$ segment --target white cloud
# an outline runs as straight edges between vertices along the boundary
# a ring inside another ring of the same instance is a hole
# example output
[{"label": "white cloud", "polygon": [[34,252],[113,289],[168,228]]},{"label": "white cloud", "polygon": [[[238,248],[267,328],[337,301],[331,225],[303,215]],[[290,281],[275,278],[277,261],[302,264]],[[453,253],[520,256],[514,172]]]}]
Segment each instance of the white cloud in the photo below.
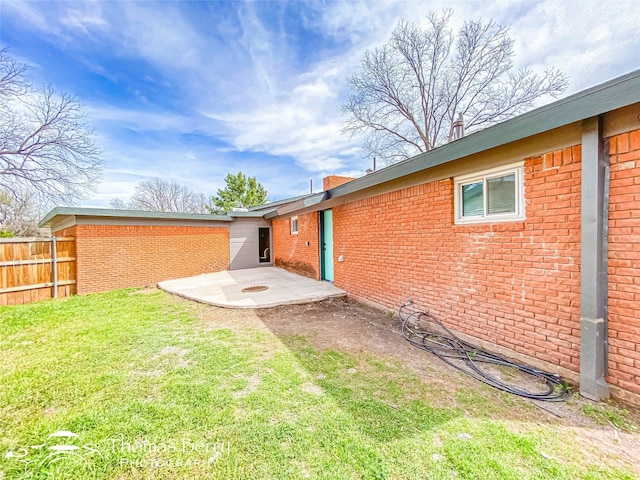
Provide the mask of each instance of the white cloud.
[{"label": "white cloud", "polygon": [[[345,77],[357,71],[363,50],[384,44],[400,17],[423,23],[429,10],[439,12],[451,6],[456,12],[451,24],[456,30],[466,19],[495,18],[497,22],[511,25],[511,35],[516,41],[516,65],[540,71],[555,65],[571,76],[571,93],[640,67],[638,26],[640,3],[635,0],[606,2],[549,0],[534,2],[502,0],[495,2],[447,2],[363,1],[309,2],[300,7],[299,23],[330,42],[316,50],[293,43],[285,27],[285,4],[271,3],[269,18],[261,14],[262,3],[227,4],[224,16],[213,10],[218,6],[205,4],[214,14],[207,20],[194,17],[188,3],[104,2],[4,2],[2,8],[23,21],[26,35],[36,30],[73,52],[88,69],[117,85],[124,80],[91,57],[92,49],[105,49],[116,60],[123,58],[147,66],[146,80],[170,85],[173,105],[155,103],[143,90],[137,95],[144,109],[136,105],[117,105],[85,97],[107,159],[108,169],[98,198],[110,198],[118,192],[130,192],[139,179],[157,176],[174,177],[194,190],[212,193],[219,188],[226,172],[242,170],[258,177],[279,197],[307,192],[310,176],[316,185],[325,174],[353,174],[371,167],[371,159],[364,158],[358,139],[351,140],[341,132],[343,121],[339,107],[348,97]],[[181,146],[179,136],[200,135],[211,138],[211,145]],[[145,142],[134,144],[122,137],[124,129],[139,133]],[[276,168],[272,160],[278,157],[285,159]],[[297,165],[286,169],[290,157]]]},{"label": "white cloud", "polygon": [[185,68],[190,69],[199,67],[206,60],[207,42],[181,13],[177,3],[165,3],[161,9],[147,7],[144,3],[132,2],[120,3],[122,17],[122,29],[119,33],[123,48],[129,51],[133,50],[136,54],[164,70],[180,71]]},{"label": "white cloud", "polygon": [[35,27],[44,32],[51,33],[58,29],[56,25],[50,25],[45,12],[37,8],[34,3],[26,1],[18,1],[4,2],[0,6],[4,11],[5,14],[12,13],[18,17],[24,22],[33,27]]},{"label": "white cloud", "polygon": [[[541,72],[550,66],[559,68],[569,75],[571,82],[567,93],[578,91],[640,67],[640,57],[636,54],[640,44],[637,32],[640,15],[640,2],[632,0],[606,2],[569,0],[564,2],[548,1],[522,4],[507,2],[508,9],[492,9],[491,14],[500,22],[510,24],[512,37],[516,40],[516,66],[529,67]],[[518,15],[508,15],[515,11]]]},{"label": "white cloud", "polygon": [[93,30],[106,30],[108,27],[108,22],[102,17],[100,9],[100,4],[96,3],[86,4],[87,8],[83,11],[75,8],[67,8],[60,18],[60,23],[68,29],[72,29],[80,31],[83,34],[89,36]]},{"label": "white cloud", "polygon": [[114,106],[100,103],[102,104],[90,104],[85,108],[93,123],[112,124],[117,124],[119,127],[126,126],[136,131],[158,131],[169,130],[175,133],[189,132],[194,130],[194,121],[187,116],[159,111],[155,112],[129,108],[121,108]]},{"label": "white cloud", "polygon": [[227,140],[240,150],[263,151],[273,155],[284,155],[293,157],[302,167],[311,172],[343,168],[345,151],[352,155],[357,152],[349,143],[349,139],[341,133],[342,123],[339,107],[339,96],[344,87],[343,73],[337,66],[337,62],[326,62],[316,66],[312,71],[299,74],[290,92],[281,92],[278,98],[268,96],[262,99],[261,103],[255,106],[243,105],[244,109],[233,112],[211,112],[204,114],[229,128]]}]

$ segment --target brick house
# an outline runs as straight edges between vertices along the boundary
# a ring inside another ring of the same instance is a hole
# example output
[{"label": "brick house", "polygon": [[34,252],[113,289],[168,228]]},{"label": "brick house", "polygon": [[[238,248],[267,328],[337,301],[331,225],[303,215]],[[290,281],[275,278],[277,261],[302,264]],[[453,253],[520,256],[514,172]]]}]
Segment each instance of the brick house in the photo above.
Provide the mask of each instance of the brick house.
[{"label": "brick house", "polygon": [[640,71],[636,71],[392,166],[332,188],[313,197],[282,205],[265,216],[272,219],[275,264],[315,278],[331,280],[355,298],[393,309],[410,299],[477,343],[579,381],[582,394],[595,400],[612,394],[640,405]]},{"label": "brick house", "polygon": [[[136,280],[150,282],[233,267],[230,233],[240,221],[253,231],[238,238],[255,238],[261,227],[268,237],[269,259],[265,262],[315,279],[332,281],[354,298],[393,310],[410,298],[419,306],[430,311],[473,342],[580,382],[581,394],[597,400],[612,395],[640,405],[640,71],[636,71],[358,179],[332,176],[325,179],[324,191],[222,216],[129,218],[130,212],[107,211],[101,218],[81,209],[54,210],[41,222],[56,233],[77,237],[78,293],[82,291],[82,271],[89,265],[80,261],[85,241],[97,250],[102,241],[123,246],[111,261],[125,262],[126,251],[140,250],[132,263],[155,261],[166,269]],[[124,280],[109,285],[113,288],[135,285],[123,270]],[[156,238],[166,236],[181,240],[177,255],[170,242]],[[262,248],[250,248],[254,264],[261,255]]]}]

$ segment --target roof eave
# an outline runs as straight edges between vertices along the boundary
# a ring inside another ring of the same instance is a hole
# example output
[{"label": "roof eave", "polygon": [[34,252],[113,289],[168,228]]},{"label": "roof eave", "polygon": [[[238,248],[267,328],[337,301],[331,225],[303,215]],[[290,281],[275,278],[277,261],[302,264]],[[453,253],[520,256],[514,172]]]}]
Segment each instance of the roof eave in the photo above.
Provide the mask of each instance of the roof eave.
[{"label": "roof eave", "polygon": [[238,212],[227,212],[227,215],[232,218],[264,218],[269,213],[276,210],[274,206],[273,208],[258,211]]},{"label": "roof eave", "polygon": [[93,217],[116,218],[158,219],[163,220],[187,220],[210,221],[231,222],[232,218],[227,215],[189,214],[170,212],[154,212],[134,210],[125,210],[109,209],[74,207],[54,207],[39,223],[39,227],[50,227],[54,218],[59,217]]},{"label": "roof eave", "polygon": [[264,216],[267,219],[271,219],[276,217],[285,216],[290,213],[310,207],[314,206],[327,199],[327,192],[320,192],[306,197],[295,202],[289,203],[280,207]]},{"label": "roof eave", "polygon": [[275,208],[275,207],[294,202],[308,197],[314,195],[312,192],[307,194],[301,195],[284,199],[266,203],[264,204],[249,208],[248,211],[256,211]]}]

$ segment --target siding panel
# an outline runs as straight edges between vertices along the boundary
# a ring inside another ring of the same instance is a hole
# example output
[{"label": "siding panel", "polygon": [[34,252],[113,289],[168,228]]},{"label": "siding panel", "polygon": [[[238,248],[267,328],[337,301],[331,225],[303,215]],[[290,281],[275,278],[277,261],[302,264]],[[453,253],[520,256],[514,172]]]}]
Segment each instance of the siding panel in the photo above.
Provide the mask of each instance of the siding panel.
[{"label": "siding panel", "polygon": [[231,270],[254,268],[261,266],[268,266],[272,264],[267,262],[261,263],[259,260],[259,247],[258,240],[259,228],[271,228],[270,222],[260,218],[236,218],[230,225],[229,229],[230,267]]}]

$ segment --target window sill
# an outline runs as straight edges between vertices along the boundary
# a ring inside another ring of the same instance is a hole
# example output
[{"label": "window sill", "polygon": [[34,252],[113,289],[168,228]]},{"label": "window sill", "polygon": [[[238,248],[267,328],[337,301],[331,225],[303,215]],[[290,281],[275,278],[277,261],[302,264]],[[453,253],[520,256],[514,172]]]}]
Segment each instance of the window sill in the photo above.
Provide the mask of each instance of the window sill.
[{"label": "window sill", "polygon": [[461,232],[490,232],[513,231],[524,231],[526,223],[524,219],[519,220],[494,222],[487,222],[489,221],[471,223],[455,224],[452,226],[454,231]]},{"label": "window sill", "polygon": [[524,222],[527,218],[523,216],[517,216],[503,216],[483,217],[479,218],[459,219],[455,219],[455,225],[467,225],[488,224],[507,223],[520,222]]}]

